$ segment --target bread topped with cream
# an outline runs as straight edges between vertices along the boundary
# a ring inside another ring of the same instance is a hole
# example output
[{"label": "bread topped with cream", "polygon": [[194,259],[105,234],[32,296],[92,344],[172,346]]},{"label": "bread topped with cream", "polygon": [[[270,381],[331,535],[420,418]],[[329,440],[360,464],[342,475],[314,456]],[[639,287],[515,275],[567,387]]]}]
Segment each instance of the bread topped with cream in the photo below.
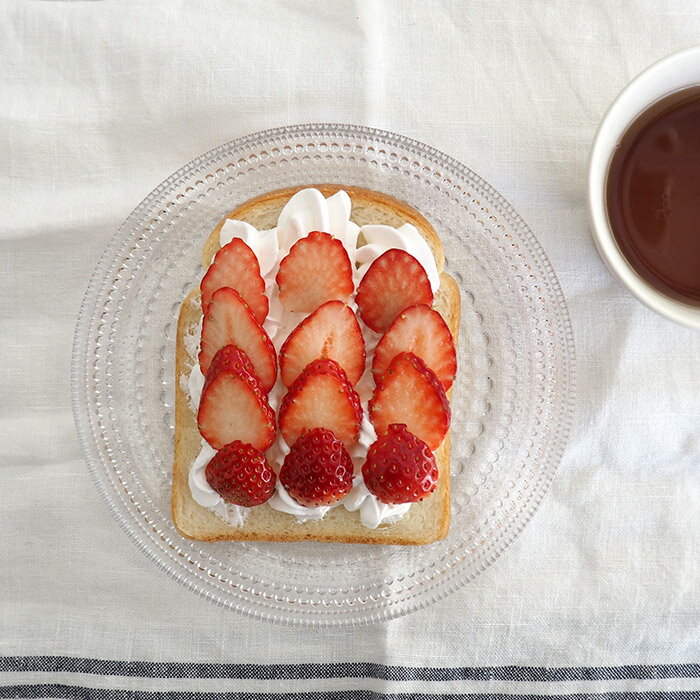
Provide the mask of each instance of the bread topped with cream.
[{"label": "bread topped with cream", "polygon": [[454,279],[445,272],[442,246],[436,231],[422,215],[405,203],[375,191],[332,184],[272,191],[236,207],[216,227],[204,244],[202,262],[206,271],[199,286],[183,300],[179,314],[176,355],[176,412],[172,515],[179,533],[195,540],[316,541],[387,544],[424,544],[443,538],[448,532],[450,467],[449,398],[457,369],[455,348],[460,312],[459,290]]}]

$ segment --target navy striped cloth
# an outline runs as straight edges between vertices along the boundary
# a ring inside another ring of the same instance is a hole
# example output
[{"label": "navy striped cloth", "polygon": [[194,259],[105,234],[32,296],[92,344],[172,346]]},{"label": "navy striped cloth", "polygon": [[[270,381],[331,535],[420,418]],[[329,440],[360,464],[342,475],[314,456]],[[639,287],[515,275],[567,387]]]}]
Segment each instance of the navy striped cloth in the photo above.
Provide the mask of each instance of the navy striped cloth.
[{"label": "navy striped cloth", "polygon": [[[679,664],[602,667],[480,667],[422,668],[359,663],[265,665],[126,661],[65,657],[1,657],[0,673],[25,675],[36,681],[42,676],[49,678],[61,675],[63,682],[34,682],[0,686],[0,697],[67,698],[78,700],[156,700],[167,697],[179,700],[264,700],[281,696],[278,689],[270,690],[269,681],[284,687],[284,681],[304,682],[305,690],[285,690],[282,696],[299,700],[419,700],[437,697],[480,700],[507,698],[525,699],[542,697],[542,693],[518,692],[518,687],[534,684],[555,684],[561,692],[547,692],[545,697],[569,700],[635,698],[652,700],[656,698],[692,698],[700,696],[700,664]],[[201,679],[224,682],[245,681],[247,690],[178,690],[173,680]],[[614,690],[616,682],[638,681],[637,689]],[[352,685],[350,689],[336,690],[324,682],[333,680]],[[508,682],[509,692],[486,690],[498,682]],[[369,689],[373,682],[387,684],[388,691]],[[689,689],[663,690],[667,683]],[[126,678],[136,681],[127,688],[122,686]],[[468,692],[459,690],[459,685],[475,689]],[[443,689],[446,683],[454,686],[448,693]],[[484,685],[484,691],[475,690],[480,685]]]}]

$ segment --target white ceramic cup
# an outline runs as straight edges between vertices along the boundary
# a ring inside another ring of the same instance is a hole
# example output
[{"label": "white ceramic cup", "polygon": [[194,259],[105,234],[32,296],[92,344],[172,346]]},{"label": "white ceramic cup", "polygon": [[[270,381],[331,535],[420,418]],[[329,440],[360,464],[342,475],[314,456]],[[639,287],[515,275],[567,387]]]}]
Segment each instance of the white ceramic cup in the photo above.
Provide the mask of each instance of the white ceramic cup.
[{"label": "white ceramic cup", "polygon": [[643,279],[632,267],[623,255],[613,235],[608,217],[606,203],[606,178],[612,155],[622,136],[633,121],[650,106],[668,94],[689,87],[700,84],[700,47],[694,47],[669,56],[650,66],[625,87],[607,111],[595,136],[590,157],[588,179],[589,211],[593,236],[599,253],[610,269],[636,297],[654,311],[674,321],[700,330],[700,306],[693,306],[671,298],[658,291]]}]

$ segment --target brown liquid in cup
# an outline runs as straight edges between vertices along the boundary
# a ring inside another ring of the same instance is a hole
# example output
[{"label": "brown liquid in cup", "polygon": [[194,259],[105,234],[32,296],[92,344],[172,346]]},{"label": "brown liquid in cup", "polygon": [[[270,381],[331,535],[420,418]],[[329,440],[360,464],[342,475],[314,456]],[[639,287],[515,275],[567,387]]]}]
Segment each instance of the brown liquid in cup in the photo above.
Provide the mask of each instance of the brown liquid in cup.
[{"label": "brown liquid in cup", "polygon": [[606,203],[611,229],[622,253],[639,275],[656,289],[670,297],[694,305],[700,305],[700,85],[673,93],[653,105],[633,122],[622,137],[612,157],[606,184]]}]

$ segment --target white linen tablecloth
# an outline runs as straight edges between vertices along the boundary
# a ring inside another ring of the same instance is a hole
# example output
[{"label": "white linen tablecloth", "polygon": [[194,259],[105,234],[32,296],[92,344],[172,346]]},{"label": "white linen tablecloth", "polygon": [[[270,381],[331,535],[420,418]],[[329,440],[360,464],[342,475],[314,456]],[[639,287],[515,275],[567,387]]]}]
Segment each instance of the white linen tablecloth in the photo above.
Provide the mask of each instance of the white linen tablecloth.
[{"label": "white linen tablecloth", "polygon": [[[180,691],[184,697],[238,697],[236,693],[311,693],[304,697],[420,697],[433,694],[638,694],[642,697],[691,697],[700,691],[700,605],[698,559],[700,436],[700,334],[667,322],[640,305],[613,279],[595,252],[586,221],[586,158],[597,124],[617,92],[650,62],[700,41],[700,5],[692,0],[533,2],[527,0],[387,2],[6,2],[0,11],[0,697],[156,698],[146,692]],[[101,501],[79,451],[71,410],[69,380],[71,345],[78,308],[92,269],[121,221],[148,192],[179,166],[220,143],[270,126],[317,121],[348,122],[390,129],[427,142],[466,163],[503,193],[529,223],[554,264],[570,307],[577,348],[578,391],[574,431],[554,484],[534,519],[501,559],[471,584],[441,602],[392,622],[353,629],[290,628],[249,619],[200,599],[153,566],[124,535]]]}]

